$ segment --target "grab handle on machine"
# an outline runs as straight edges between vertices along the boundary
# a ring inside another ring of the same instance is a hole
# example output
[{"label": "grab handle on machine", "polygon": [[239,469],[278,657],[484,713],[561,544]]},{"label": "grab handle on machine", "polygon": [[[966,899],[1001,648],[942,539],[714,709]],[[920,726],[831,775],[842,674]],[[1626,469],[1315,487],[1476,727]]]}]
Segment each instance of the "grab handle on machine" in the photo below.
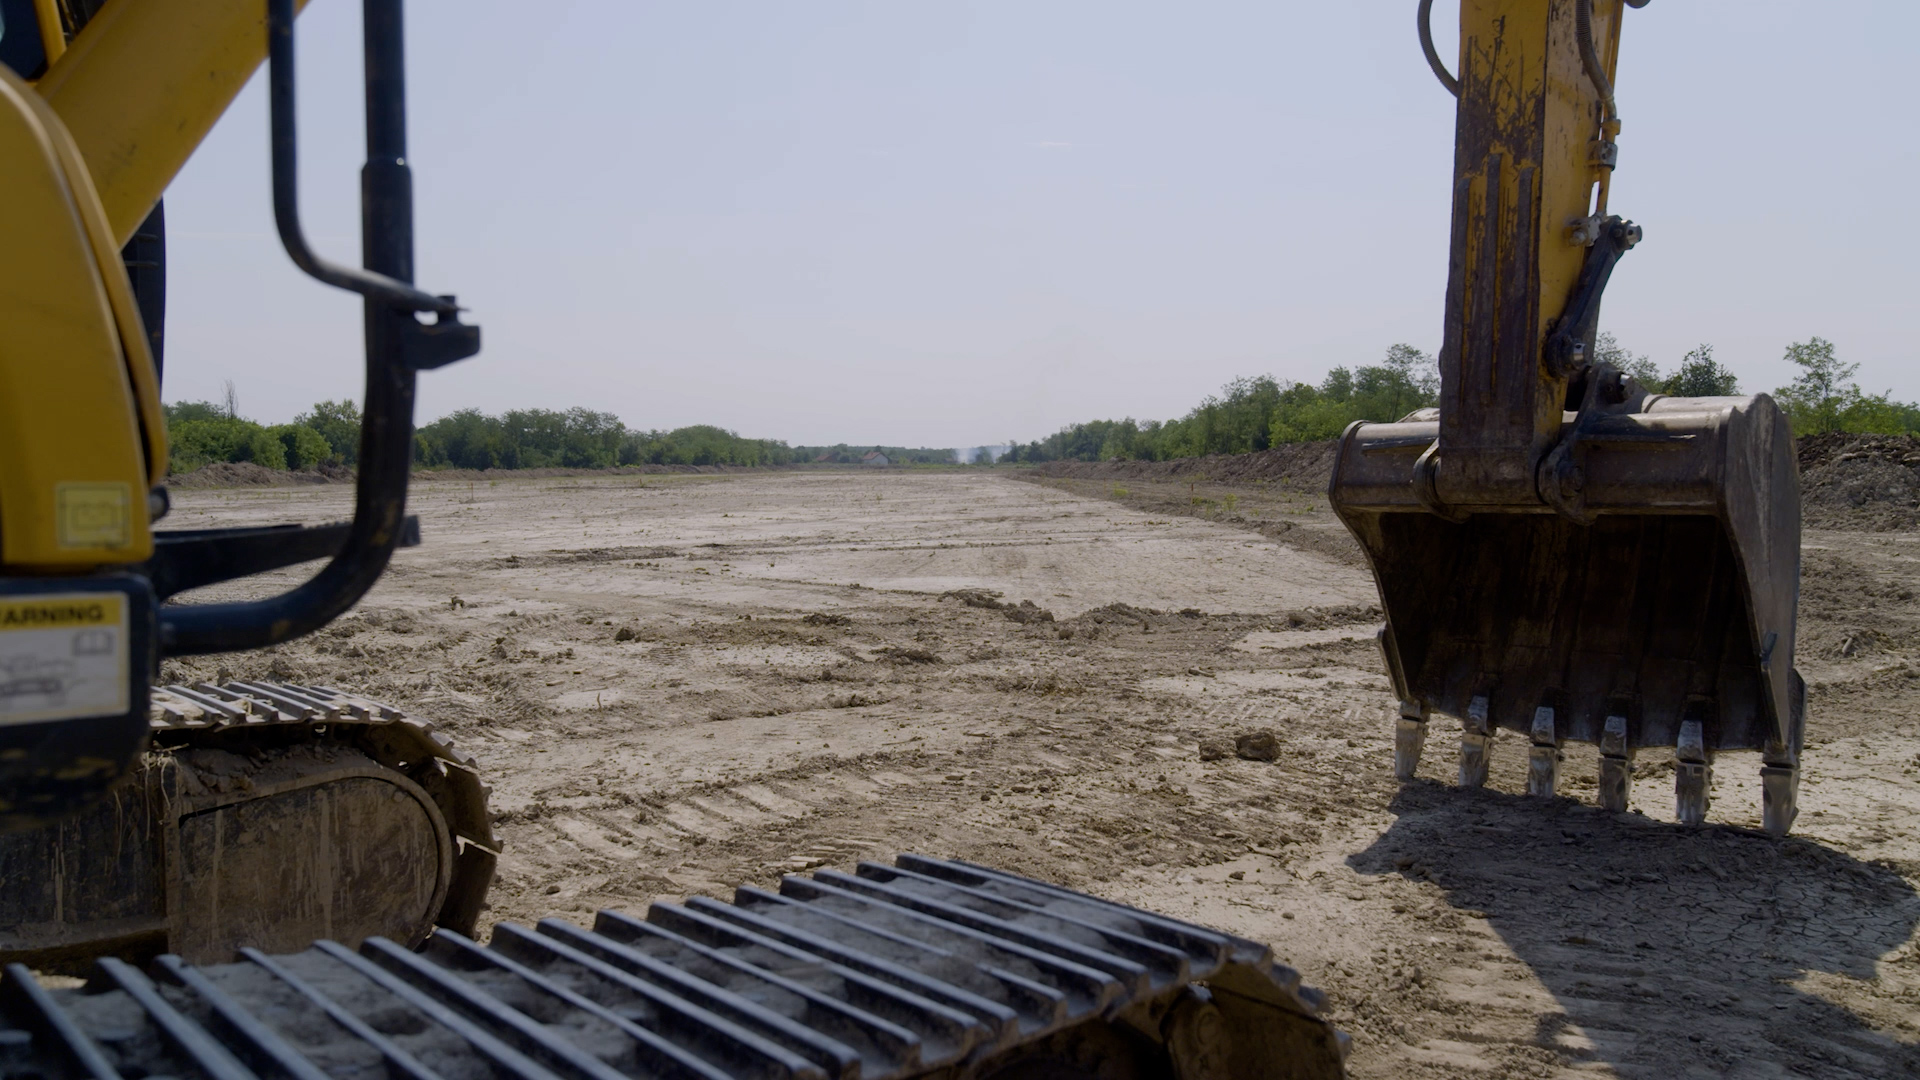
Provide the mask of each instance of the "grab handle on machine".
[{"label": "grab handle on machine", "polygon": [[[405,95],[402,0],[363,0],[367,161],[362,173],[362,233],[365,270],[343,267],[319,258],[306,243],[296,206],[293,40],[294,0],[267,0],[274,201],[280,236],[292,260],[314,278],[364,296],[366,387],[354,515],[344,543],[328,564],[307,582],[279,595],[250,602],[164,606],[159,611],[160,655],[184,655],[261,648],[312,632],[350,609],[378,580],[407,531],[405,505],[411,462],[417,373],[475,354],[480,346],[478,327],[459,322],[454,298],[429,294],[414,287],[411,177],[406,158]],[[436,322],[421,323],[415,313],[435,312]]]}]

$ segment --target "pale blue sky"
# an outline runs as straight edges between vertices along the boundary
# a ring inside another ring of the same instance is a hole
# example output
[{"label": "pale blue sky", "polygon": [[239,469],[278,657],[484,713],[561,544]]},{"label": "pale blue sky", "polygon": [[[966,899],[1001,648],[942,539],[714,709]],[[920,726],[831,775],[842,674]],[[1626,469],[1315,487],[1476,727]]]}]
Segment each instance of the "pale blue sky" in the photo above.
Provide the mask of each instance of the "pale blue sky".
[{"label": "pale blue sky", "polygon": [[[1317,381],[1330,366],[1371,362],[1397,340],[1432,349],[1440,338],[1453,103],[1424,66],[1413,31],[1414,0],[1152,4],[1114,2],[553,2],[413,0],[409,52],[421,284],[460,295],[486,333],[481,356],[423,378],[422,419],[462,408],[594,406],[643,428],[713,422],[759,438],[946,446],[1039,437],[1077,419],[1176,416],[1237,374]],[[1920,281],[1907,218],[1916,169],[1911,77],[1920,6],[1896,0],[1660,0],[1628,14],[1617,91],[1625,124],[1612,208],[1642,223],[1647,238],[1615,271],[1602,326],[1668,368],[1693,344],[1710,341],[1748,389],[1770,389],[1791,376],[1779,358],[1788,342],[1827,336],[1872,389],[1920,399],[1912,316]],[[359,394],[358,303],[298,275],[271,237],[262,79],[256,78],[168,193],[171,264],[167,398],[214,398],[231,378],[247,415],[283,421],[316,399]],[[315,0],[300,21],[304,203],[310,236],[334,258],[357,258],[358,3]],[[1448,56],[1455,4],[1435,3]]]}]

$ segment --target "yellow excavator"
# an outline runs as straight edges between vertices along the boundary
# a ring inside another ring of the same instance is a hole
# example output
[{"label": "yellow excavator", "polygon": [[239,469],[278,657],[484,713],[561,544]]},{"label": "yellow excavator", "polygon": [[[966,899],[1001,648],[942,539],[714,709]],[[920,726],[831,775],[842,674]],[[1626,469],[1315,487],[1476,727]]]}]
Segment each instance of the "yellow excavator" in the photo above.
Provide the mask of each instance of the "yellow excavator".
[{"label": "yellow excavator", "polygon": [[[1340,1078],[1348,1043],[1322,1016],[1322,999],[1260,943],[966,862],[914,855],[629,913],[475,931],[498,851],[475,764],[428,724],[344,688],[257,682],[156,686],[162,658],[265,647],[313,631],[353,607],[418,529],[405,512],[417,375],[477,353],[480,338],[453,298],[415,287],[400,0],[363,0],[366,133],[360,268],[325,261],[308,246],[297,215],[293,0],[0,0],[0,964],[0,1080],[362,1080],[622,1080],[626,1078]],[[1425,0],[1418,11],[1429,59],[1460,98],[1442,402],[1437,414],[1350,429],[1342,443],[1332,500],[1371,556],[1389,618],[1382,641],[1402,704],[1398,764],[1410,776],[1433,713],[1463,718],[1463,781],[1483,780],[1494,731],[1515,726],[1533,739],[1532,789],[1550,793],[1565,740],[1601,742],[1604,802],[1624,804],[1624,763],[1639,745],[1677,746],[1683,816],[1703,814],[1708,754],[1749,745],[1767,753],[1768,824],[1790,821],[1802,692],[1791,672],[1797,541],[1792,453],[1779,413],[1765,398],[1681,400],[1651,396],[1589,355],[1602,287],[1639,230],[1606,213],[1621,0],[1464,0],[1457,81],[1432,48]],[[268,63],[274,215],[287,254],[313,278],[364,297],[366,388],[353,520],[333,526],[168,531],[162,376],[165,188],[261,62]],[[326,566],[289,593],[241,603],[191,604],[188,590],[320,558]]]},{"label": "yellow excavator", "polygon": [[[400,0],[363,0],[367,162],[362,172],[362,267],[327,262],[308,246],[297,214],[293,0],[0,0],[0,964],[0,1079],[344,1080],[717,1078],[1341,1077],[1347,1042],[1321,1015],[1322,1000],[1262,944],[980,866],[914,855],[678,904],[654,904],[643,917],[602,911],[589,929],[560,920],[493,926],[486,946],[472,939],[499,851],[475,765],[430,725],[342,688],[260,682],[155,686],[162,658],[269,647],[322,627],[359,601],[418,527],[405,513],[418,374],[477,353],[481,341],[454,299],[415,287]],[[337,526],[167,530],[166,433],[160,395],[164,274],[163,190],[264,58],[268,63],[273,205],[282,246],[305,273],[364,297],[366,382],[353,519]],[[206,585],[323,558],[325,567],[288,593],[245,602],[193,603],[183,594]],[[54,973],[85,976],[79,988],[49,984]]]}]

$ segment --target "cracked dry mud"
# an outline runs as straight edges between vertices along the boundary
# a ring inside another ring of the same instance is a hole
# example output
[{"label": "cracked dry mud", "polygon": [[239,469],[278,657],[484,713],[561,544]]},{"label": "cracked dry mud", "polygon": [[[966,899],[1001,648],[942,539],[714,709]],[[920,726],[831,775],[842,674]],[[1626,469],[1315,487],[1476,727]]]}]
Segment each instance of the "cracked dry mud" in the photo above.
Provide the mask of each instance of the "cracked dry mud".
[{"label": "cracked dry mud", "polygon": [[[526,922],[775,880],[778,874],[912,850],[977,860],[1269,941],[1330,997],[1335,1020],[1353,1035],[1355,1077],[1774,1076],[1892,1077],[1920,1074],[1920,616],[1915,533],[1808,532],[1800,663],[1812,685],[1803,817],[1786,842],[1757,835],[1758,760],[1721,757],[1708,828],[1673,825],[1670,764],[1643,754],[1629,815],[1595,810],[1593,749],[1571,748],[1560,800],[1524,797],[1525,747],[1504,735],[1486,791],[1454,790],[1449,733],[1437,723],[1418,782],[1391,779],[1391,699],[1372,637],[1379,613],[1359,557],[1311,487],[1030,477],[960,470],[416,481],[426,546],[407,551],[357,612],[316,636],[266,653],[169,664],[168,679],[232,675],[330,683],[387,698],[441,724],[490,775],[506,848],[488,919]],[[182,491],[170,526],[330,520],[350,511],[349,487]],[[1200,742],[1272,728],[1276,760],[1202,759]],[[289,571],[245,586],[250,594],[293,582]]]}]

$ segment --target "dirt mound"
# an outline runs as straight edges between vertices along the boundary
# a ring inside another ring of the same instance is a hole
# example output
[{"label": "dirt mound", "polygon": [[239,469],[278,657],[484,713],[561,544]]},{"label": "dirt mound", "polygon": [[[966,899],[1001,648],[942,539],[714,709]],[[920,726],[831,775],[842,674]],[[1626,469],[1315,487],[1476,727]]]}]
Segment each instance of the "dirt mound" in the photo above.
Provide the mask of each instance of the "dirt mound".
[{"label": "dirt mound", "polygon": [[1239,455],[1216,455],[1159,462],[1133,461],[1082,462],[1058,461],[1034,466],[1034,472],[1042,475],[1084,479],[1140,479],[1144,480],[1201,479],[1219,483],[1271,483],[1323,491],[1328,485],[1337,441],[1286,444],[1269,450]]},{"label": "dirt mound", "polygon": [[354,480],[354,471],[343,466],[325,465],[309,470],[279,470],[248,462],[220,462],[209,464],[186,473],[168,477],[168,487],[179,489],[200,489],[234,487],[250,487],[350,483]]},{"label": "dirt mound", "polygon": [[1797,442],[1805,523],[1816,527],[1864,531],[1912,530],[1920,526],[1920,439],[1910,435],[1864,435],[1835,433],[1807,437]]}]

